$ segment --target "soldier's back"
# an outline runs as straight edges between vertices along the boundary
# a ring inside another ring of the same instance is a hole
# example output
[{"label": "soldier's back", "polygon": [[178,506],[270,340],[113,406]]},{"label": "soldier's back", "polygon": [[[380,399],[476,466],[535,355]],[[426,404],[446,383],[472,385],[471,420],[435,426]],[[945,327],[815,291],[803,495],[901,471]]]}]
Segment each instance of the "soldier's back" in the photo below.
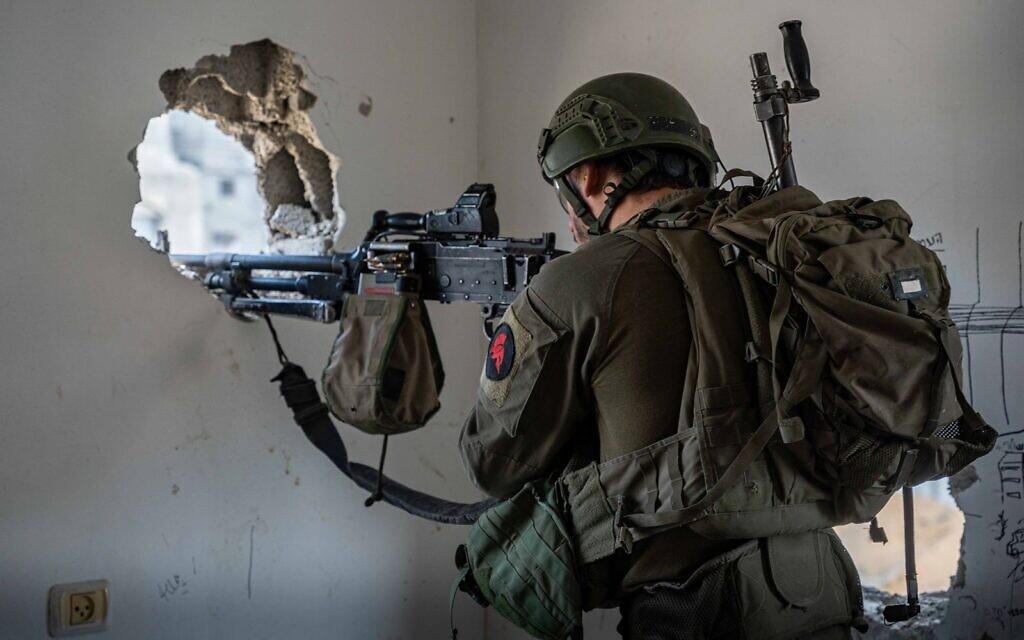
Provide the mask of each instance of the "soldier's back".
[{"label": "soldier's back", "polygon": [[[691,414],[696,360],[684,285],[673,268],[649,248],[620,232],[594,238],[572,253],[549,264],[530,284],[531,297],[543,316],[568,328],[567,345],[553,356],[565,358],[564,366],[575,368],[581,378],[582,405],[589,410],[579,420],[579,438],[596,436],[599,461],[604,461],[644,447],[675,433]],[[588,571],[605,575],[599,581],[608,582],[611,592],[619,595],[635,587],[653,582],[682,580],[702,562],[737,545],[737,541],[710,541],[683,527],[638,542],[631,555],[618,554]]]}]

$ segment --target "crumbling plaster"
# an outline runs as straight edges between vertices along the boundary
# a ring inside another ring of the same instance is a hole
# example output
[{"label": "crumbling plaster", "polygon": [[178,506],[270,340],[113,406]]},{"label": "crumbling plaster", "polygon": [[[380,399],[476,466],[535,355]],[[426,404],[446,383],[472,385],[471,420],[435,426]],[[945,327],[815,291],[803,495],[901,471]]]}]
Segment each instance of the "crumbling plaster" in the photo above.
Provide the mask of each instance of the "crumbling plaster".
[{"label": "crumbling plaster", "polygon": [[270,230],[269,249],[285,253],[327,253],[332,247],[335,233],[344,225],[345,219],[340,205],[336,178],[340,165],[339,157],[325,149],[309,115],[318,98],[306,88],[305,73],[292,51],[267,39],[232,46],[228,55],[207,55],[199,59],[193,67],[170,69],[160,76],[159,85],[169,108],[190,111],[214,121],[222,131],[239,140],[254,156],[258,189],[266,204],[264,218]]}]

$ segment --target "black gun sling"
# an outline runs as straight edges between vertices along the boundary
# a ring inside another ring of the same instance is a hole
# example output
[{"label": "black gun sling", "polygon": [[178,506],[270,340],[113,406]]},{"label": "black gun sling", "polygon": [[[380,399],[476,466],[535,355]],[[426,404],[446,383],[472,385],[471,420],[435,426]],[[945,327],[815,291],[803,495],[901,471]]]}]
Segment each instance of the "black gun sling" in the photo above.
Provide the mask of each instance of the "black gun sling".
[{"label": "black gun sling", "polygon": [[313,381],[305,373],[302,367],[288,360],[282,348],[270,319],[266,318],[283,368],[271,381],[279,383],[280,392],[293,414],[294,420],[313,445],[327,456],[343,474],[372,494],[367,506],[379,499],[417,517],[440,523],[468,525],[476,521],[480,514],[498,503],[499,499],[488,499],[473,503],[454,502],[418,491],[384,476],[382,472],[369,466],[349,460],[347,450]]}]

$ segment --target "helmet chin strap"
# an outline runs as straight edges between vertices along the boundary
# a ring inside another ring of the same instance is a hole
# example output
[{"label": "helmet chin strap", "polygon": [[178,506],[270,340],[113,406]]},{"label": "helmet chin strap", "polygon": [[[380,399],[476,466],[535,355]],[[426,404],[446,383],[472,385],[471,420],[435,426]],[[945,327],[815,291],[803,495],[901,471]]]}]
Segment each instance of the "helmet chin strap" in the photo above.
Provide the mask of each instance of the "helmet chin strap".
[{"label": "helmet chin strap", "polygon": [[617,207],[625,197],[639,182],[645,176],[657,167],[658,157],[654,151],[647,149],[639,149],[634,152],[641,157],[617,184],[609,183],[612,187],[607,191],[603,209],[599,216],[595,217],[591,212],[589,207],[578,194],[575,188],[568,179],[568,172],[554,179],[553,183],[560,194],[566,200],[573,211],[587,227],[589,235],[596,236],[607,232],[607,227],[612,214]]},{"label": "helmet chin strap", "polygon": [[657,156],[654,151],[647,149],[639,149],[634,152],[642,157],[633,166],[611,190],[606,192],[607,197],[602,211],[598,219],[594,219],[592,215],[590,217],[594,224],[587,224],[591,235],[600,235],[606,232],[609,221],[615,209],[632,189],[636,186],[639,181],[657,166]]}]

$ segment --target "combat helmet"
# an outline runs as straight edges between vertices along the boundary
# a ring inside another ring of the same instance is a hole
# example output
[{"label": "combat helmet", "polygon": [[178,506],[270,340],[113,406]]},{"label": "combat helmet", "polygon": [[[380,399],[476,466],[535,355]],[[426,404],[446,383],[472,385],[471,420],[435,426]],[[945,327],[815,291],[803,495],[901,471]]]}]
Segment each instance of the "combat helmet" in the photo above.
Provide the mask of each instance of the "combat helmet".
[{"label": "combat helmet", "polygon": [[[670,84],[653,76],[637,73],[616,73],[594,79],[575,90],[561,103],[547,128],[542,131],[538,145],[538,158],[545,180],[554,186],[587,226],[592,236],[604,232],[612,212],[625,196],[646,175],[656,168],[672,176],[689,175],[692,179],[699,175],[709,182],[713,181],[718,157],[708,128],[700,122],[688,101]],[[582,162],[626,152],[631,169],[614,188],[609,188],[603,210],[597,218],[591,214],[567,178],[568,171]]]}]

